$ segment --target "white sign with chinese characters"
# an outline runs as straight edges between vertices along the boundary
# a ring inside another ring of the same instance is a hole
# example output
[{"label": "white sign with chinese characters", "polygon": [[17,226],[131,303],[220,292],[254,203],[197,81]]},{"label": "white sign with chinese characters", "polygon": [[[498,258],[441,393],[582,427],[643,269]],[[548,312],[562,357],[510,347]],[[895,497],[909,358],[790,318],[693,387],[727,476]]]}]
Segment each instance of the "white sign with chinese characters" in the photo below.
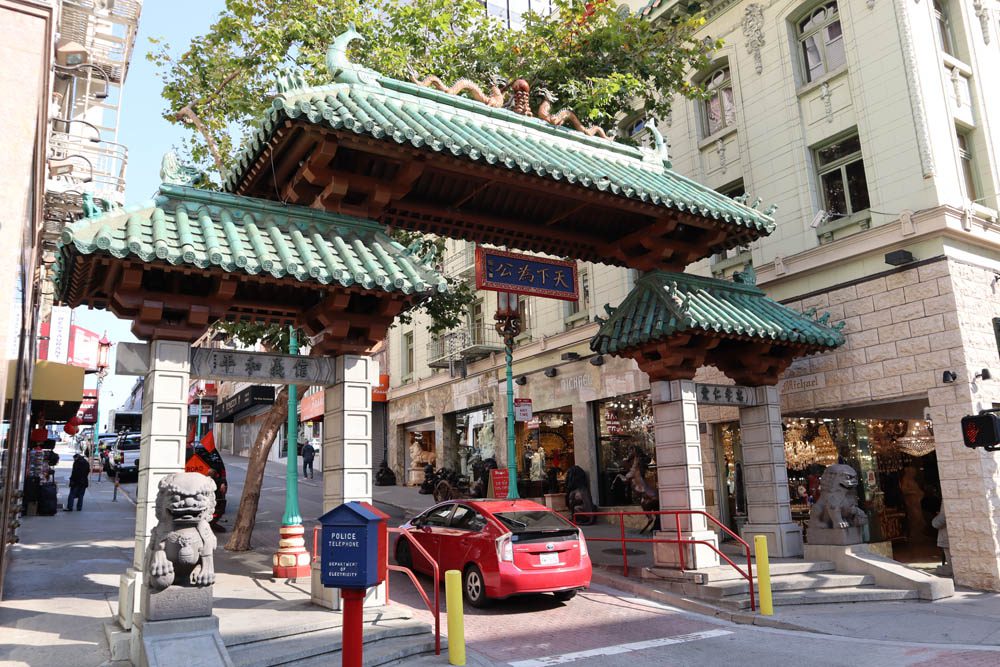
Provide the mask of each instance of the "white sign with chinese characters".
[{"label": "white sign with chinese characters", "polygon": [[232,350],[196,348],[192,350],[190,379],[209,379],[266,384],[303,384],[315,386],[331,385],[335,383],[335,357],[315,357],[236,351]]}]

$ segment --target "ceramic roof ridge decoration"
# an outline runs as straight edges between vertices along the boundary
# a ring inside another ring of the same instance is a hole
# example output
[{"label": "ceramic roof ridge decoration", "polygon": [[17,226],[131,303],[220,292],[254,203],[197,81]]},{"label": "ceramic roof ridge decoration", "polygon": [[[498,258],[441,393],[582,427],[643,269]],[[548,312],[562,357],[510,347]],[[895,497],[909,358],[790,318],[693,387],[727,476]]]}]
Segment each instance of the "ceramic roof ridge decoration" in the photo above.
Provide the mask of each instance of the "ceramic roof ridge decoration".
[{"label": "ceramic roof ridge decoration", "polygon": [[828,316],[815,321],[811,313],[800,313],[769,298],[754,284],[728,281],[688,274],[654,271],[643,276],[619,307],[615,308],[605,307],[609,317],[597,320],[601,327],[590,343],[594,352],[616,354],[695,329],[711,335],[741,339],[747,338],[804,348],[809,352],[836,348],[846,341],[839,326],[827,326]]},{"label": "ceramic roof ridge decoration", "polygon": [[[236,192],[277,131],[287,120],[299,121],[446,154],[567,183],[722,222],[760,234],[772,233],[775,223],[769,215],[738,202],[668,168],[662,157],[664,150],[660,152],[593,137],[506,109],[491,107],[465,97],[384,76],[347,61],[346,44],[359,37],[352,29],[335,39],[326,61],[336,75],[332,83],[302,87],[302,76],[283,74],[271,108],[247,141],[222,187]],[[527,84],[519,80],[511,86],[516,91]]]},{"label": "ceramic roof ridge decoration", "polygon": [[428,75],[421,79],[413,68],[408,65],[408,69],[411,82],[424,87],[433,88],[451,95],[457,95],[463,92],[467,93],[471,98],[490,107],[497,108],[504,107],[506,101],[503,90],[506,86],[506,82],[497,73],[491,76],[489,96],[474,82],[467,78],[461,78],[449,87],[438,77],[434,75]]},{"label": "ceramic roof ridge decoration", "polygon": [[[446,279],[426,263],[434,258],[420,258],[385,234],[382,226],[374,222],[298,206],[164,183],[155,197],[143,203],[67,224],[61,233],[60,248],[71,246],[80,254],[106,253],[121,259],[131,255],[144,262],[162,262],[254,275],[263,273],[321,284],[357,285],[370,290],[428,295],[448,290]],[[64,270],[61,260],[54,276],[61,292],[68,287],[59,284]]]},{"label": "ceramic roof ridge decoration", "polygon": [[542,99],[536,112],[536,116],[553,125],[562,126],[567,120],[578,131],[590,136],[597,136],[603,139],[610,139],[603,129],[596,125],[584,126],[574,112],[566,108],[550,114],[551,105],[558,100],[557,96],[547,89],[539,88]]},{"label": "ceramic roof ridge decoration", "polygon": [[181,163],[175,151],[169,150],[163,154],[159,175],[162,183],[192,186],[200,183],[202,179],[202,175],[201,171],[193,167]]}]

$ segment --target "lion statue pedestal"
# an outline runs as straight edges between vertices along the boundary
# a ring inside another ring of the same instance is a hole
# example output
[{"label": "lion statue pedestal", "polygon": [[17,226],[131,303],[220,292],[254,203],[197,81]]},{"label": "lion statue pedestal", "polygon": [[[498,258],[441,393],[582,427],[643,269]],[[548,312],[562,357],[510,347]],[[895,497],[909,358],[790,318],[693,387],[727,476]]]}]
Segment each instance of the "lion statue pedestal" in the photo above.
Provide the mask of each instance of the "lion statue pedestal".
[{"label": "lion statue pedestal", "polygon": [[156,525],[152,530],[145,555],[143,584],[139,619],[135,619],[130,658],[137,667],[152,667],[160,665],[232,665],[219,632],[218,618],[212,615],[212,586],[215,582],[214,553],[217,542],[210,525],[215,507],[215,482],[210,478],[195,472],[182,472],[166,476],[159,483],[155,506]]},{"label": "lion statue pedestal", "polygon": [[858,497],[856,489],[858,482],[858,476],[855,470],[849,466],[841,464],[827,466],[822,475],[820,500],[811,507],[807,536],[808,545],[849,545],[863,543],[862,527],[867,523],[867,515],[858,506]]}]

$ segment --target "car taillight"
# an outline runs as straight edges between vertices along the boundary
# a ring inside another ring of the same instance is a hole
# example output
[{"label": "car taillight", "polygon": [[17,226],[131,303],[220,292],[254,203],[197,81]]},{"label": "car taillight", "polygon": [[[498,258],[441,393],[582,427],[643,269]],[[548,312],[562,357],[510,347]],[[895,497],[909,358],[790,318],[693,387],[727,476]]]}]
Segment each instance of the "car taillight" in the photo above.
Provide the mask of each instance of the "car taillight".
[{"label": "car taillight", "polygon": [[579,537],[580,551],[581,557],[588,555],[588,550],[586,541],[583,533],[581,529],[579,532]]},{"label": "car taillight", "polygon": [[501,561],[513,562],[513,547],[510,534],[506,534],[496,539],[496,546],[498,558]]}]

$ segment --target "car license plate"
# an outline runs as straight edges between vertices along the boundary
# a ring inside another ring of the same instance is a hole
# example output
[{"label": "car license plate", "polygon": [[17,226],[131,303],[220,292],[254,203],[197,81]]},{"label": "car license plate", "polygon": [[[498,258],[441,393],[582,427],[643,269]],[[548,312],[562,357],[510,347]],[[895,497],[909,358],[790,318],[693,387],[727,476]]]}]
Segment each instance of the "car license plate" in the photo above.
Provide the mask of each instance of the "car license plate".
[{"label": "car license plate", "polygon": [[559,555],[556,553],[541,553],[540,556],[540,565],[559,565]]}]

